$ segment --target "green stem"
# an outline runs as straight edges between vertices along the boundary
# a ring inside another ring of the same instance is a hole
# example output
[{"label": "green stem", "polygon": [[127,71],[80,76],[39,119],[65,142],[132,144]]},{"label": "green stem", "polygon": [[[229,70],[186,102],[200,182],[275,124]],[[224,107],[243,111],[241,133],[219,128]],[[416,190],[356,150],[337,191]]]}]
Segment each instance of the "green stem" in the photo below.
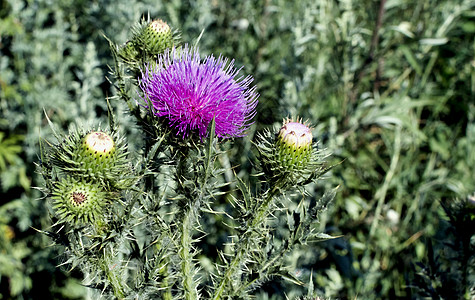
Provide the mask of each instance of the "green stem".
[{"label": "green stem", "polygon": [[[182,207],[183,218],[180,226],[181,232],[181,247],[179,251],[179,255],[181,259],[181,269],[183,277],[182,283],[185,294],[185,299],[190,300],[198,299],[197,289],[197,285],[194,279],[195,271],[193,262],[194,254],[189,251],[193,249],[193,231],[199,215],[200,206],[205,194],[205,189],[211,170],[211,165],[213,152],[213,143],[215,128],[215,122],[213,118],[210,130],[210,136],[208,142],[208,147],[204,162],[204,172],[203,176],[194,176],[193,181],[194,179],[196,186],[202,186],[197,195],[189,191],[179,184],[187,202]],[[180,154],[177,167],[177,176],[179,182],[186,177],[186,162],[190,148],[182,147],[179,152]]]},{"label": "green stem", "polygon": [[189,151],[188,147],[181,147],[178,149],[179,153],[177,167],[176,171],[180,189],[185,198],[188,203],[181,205],[182,215],[181,223],[179,226],[181,233],[179,255],[181,262],[182,283],[185,295],[184,294],[184,299],[191,300],[197,298],[197,289],[196,284],[193,279],[194,275],[193,255],[190,251],[192,248],[192,243],[193,227],[195,219],[195,216],[192,203],[200,200],[198,199],[193,199],[191,194],[182,186],[181,181],[186,178],[186,161]]},{"label": "green stem", "polygon": [[[125,296],[119,273],[121,268],[118,264],[114,264],[114,260],[112,258],[112,253],[109,253],[109,251],[105,251],[101,253],[101,251],[97,251],[97,256],[100,257],[100,261],[99,266],[105,274],[107,281],[112,287],[114,296],[118,299],[123,299]],[[97,263],[92,263],[93,267]]]},{"label": "green stem", "polygon": [[213,300],[221,299],[221,297],[225,291],[226,288],[231,279],[232,275],[241,262],[245,251],[249,243],[254,240],[254,235],[257,231],[253,230],[259,224],[263,222],[268,213],[269,208],[272,201],[279,190],[276,185],[272,190],[268,192],[263,202],[259,208],[247,231],[243,235],[243,236],[238,242],[238,248],[219,284],[213,296]]},{"label": "green stem", "polygon": [[213,300],[217,300],[220,299],[223,293],[232,273],[238,265],[240,263],[244,248],[241,248],[234,257],[227,269],[227,270],[222,279],[217,289],[214,294],[213,299]]},{"label": "green stem", "polygon": [[464,298],[466,299],[470,299],[470,285],[468,284],[469,272],[469,268],[470,248],[471,238],[472,234],[466,231],[463,231],[461,235],[462,239],[462,259],[461,263],[462,271],[462,286],[464,289]]},{"label": "green stem", "polygon": [[[96,273],[101,274],[102,279],[106,281],[111,286],[114,296],[118,299],[123,299],[125,296],[124,288],[121,283],[120,272],[121,267],[117,263],[116,265],[113,258],[112,247],[107,246],[100,249],[97,247],[84,246],[83,237],[81,233],[73,233],[70,250],[71,250],[77,260],[78,265],[83,264],[82,270],[85,278],[94,277]],[[91,253],[87,255],[83,255],[86,251]],[[92,270],[90,275],[88,270]]]},{"label": "green stem", "polygon": [[263,267],[261,267],[257,273],[258,275],[258,277],[247,284],[245,285],[244,289],[246,289],[250,287],[253,284],[262,278],[264,274],[267,270],[270,267],[274,264],[285,255],[286,251],[287,253],[291,247],[290,245],[290,247],[286,247],[284,248],[276,255],[271,259],[266,262]]},{"label": "green stem", "polygon": [[125,296],[124,292],[121,287],[119,281],[120,281],[118,277],[114,272],[107,272],[107,277],[109,282],[112,283],[113,288],[114,292],[114,296],[118,299],[123,299]]},{"label": "green stem", "polygon": [[172,300],[173,298],[171,291],[171,287],[169,284],[168,276],[167,263],[166,263],[162,265],[161,265],[159,269],[160,274],[163,278],[161,281],[161,288],[163,291],[161,294],[162,298],[160,299],[168,300]]},{"label": "green stem", "polygon": [[179,252],[179,255],[181,259],[181,265],[183,277],[183,281],[182,282],[185,293],[185,299],[190,300],[197,299],[197,287],[195,282],[193,278],[194,276],[193,255],[190,251],[192,248],[192,235],[193,225],[195,217],[194,215],[193,208],[189,207],[184,211],[184,215],[181,226],[181,248]]}]

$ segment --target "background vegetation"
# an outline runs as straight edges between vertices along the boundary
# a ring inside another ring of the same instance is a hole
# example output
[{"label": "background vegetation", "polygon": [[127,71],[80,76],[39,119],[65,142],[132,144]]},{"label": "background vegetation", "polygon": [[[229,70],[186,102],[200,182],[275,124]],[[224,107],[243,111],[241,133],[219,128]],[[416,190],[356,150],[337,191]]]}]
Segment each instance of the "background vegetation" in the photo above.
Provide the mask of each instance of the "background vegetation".
[{"label": "background vegetation", "polygon": [[[473,251],[474,222],[469,210],[453,208],[475,192],[475,5],[474,1],[344,0],[311,0],[167,1],[3,0],[0,10],[0,299],[80,299],[84,293],[80,285],[81,275],[59,265],[63,260],[57,248],[49,246],[50,240],[33,229],[48,227],[50,220],[42,195],[33,187],[42,185],[35,171],[39,150],[39,140],[52,138],[44,114],[65,130],[76,124],[99,124],[107,121],[106,98],[116,93],[106,79],[112,59],[104,34],[116,42],[125,42],[132,24],[148,13],[154,18],[162,18],[181,31],[183,41],[193,42],[203,32],[199,45],[202,53],[222,54],[236,59],[236,66],[244,65],[243,74],[253,74],[260,95],[256,125],[257,130],[277,124],[286,116],[298,115],[314,124],[314,133],[333,154],[331,160],[341,162],[327,177],[328,186],[341,185],[334,204],[321,221],[321,229],[342,238],[301,248],[289,261],[289,265],[298,267],[296,274],[303,282],[313,282],[313,288],[325,297],[345,299],[432,298],[469,297],[469,288],[475,285]],[[283,299],[301,295],[310,286],[298,287],[277,279],[261,289],[260,299]],[[130,150],[141,150],[132,121],[124,114],[125,106],[118,102],[112,104],[120,116],[122,127],[128,129]],[[245,164],[247,158],[235,153],[232,164]]]}]

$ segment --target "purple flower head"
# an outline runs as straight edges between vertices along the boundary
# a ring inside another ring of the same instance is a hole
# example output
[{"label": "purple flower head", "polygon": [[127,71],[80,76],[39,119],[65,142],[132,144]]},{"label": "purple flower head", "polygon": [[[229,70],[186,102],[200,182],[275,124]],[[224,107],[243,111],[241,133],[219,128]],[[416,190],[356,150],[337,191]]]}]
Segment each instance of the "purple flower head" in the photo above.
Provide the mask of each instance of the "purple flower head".
[{"label": "purple flower head", "polygon": [[167,51],[163,55],[159,55],[157,63],[154,67],[148,67],[143,71],[140,86],[144,94],[143,100],[152,105],[156,116],[168,119],[169,124],[185,137],[196,131],[201,139],[208,135],[207,130],[209,124],[215,118],[215,135],[221,138],[242,137],[251,124],[251,120],[256,114],[255,109],[257,102],[258,95],[255,87],[249,87],[253,79],[251,76],[235,78],[240,70],[233,67],[234,62],[220,56],[216,59],[212,54],[201,61],[198,51],[186,47]]}]

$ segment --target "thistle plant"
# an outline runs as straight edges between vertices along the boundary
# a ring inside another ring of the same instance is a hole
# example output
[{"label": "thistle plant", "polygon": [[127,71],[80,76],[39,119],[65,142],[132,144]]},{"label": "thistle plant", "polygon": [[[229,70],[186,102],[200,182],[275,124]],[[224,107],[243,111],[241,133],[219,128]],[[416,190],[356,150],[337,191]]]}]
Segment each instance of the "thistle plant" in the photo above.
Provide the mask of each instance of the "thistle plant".
[{"label": "thistle plant", "polygon": [[206,57],[202,63],[197,49],[189,49],[186,45],[183,49],[178,50],[174,48],[159,57],[157,65],[147,66],[143,73],[140,85],[145,98],[144,102],[153,107],[154,114],[158,117],[165,117],[171,126],[175,128],[177,132],[185,137],[192,131],[197,131],[200,137],[203,138],[208,135],[207,128],[214,117],[215,123],[215,136],[221,138],[242,137],[250,125],[250,122],[254,116],[257,103],[257,94],[254,87],[248,88],[253,78],[249,76],[241,80],[235,78],[240,69],[233,68],[233,63],[221,57],[217,59],[213,55]]},{"label": "thistle plant", "polygon": [[258,147],[262,168],[268,180],[275,181],[284,186],[288,184],[292,185],[309,183],[313,177],[317,177],[321,175],[317,170],[326,171],[322,166],[321,159],[317,159],[321,154],[313,140],[311,129],[306,123],[299,120],[287,119],[283,121],[282,126],[273,139],[271,131],[266,131],[259,136],[259,142]]},{"label": "thistle plant", "polygon": [[117,48],[119,49],[118,53],[120,58],[131,65],[139,64],[144,62],[153,60],[159,54],[163,53],[167,48],[171,48],[174,44],[178,42],[179,34],[175,29],[175,31],[164,21],[160,19],[152,20],[149,17],[147,20],[143,19],[132,28],[133,33],[130,39],[123,45]]},{"label": "thistle plant", "polygon": [[101,218],[107,206],[110,205],[110,197],[106,191],[101,188],[101,186],[95,183],[82,180],[80,181],[71,177],[67,177],[59,181],[52,192],[53,208],[58,218],[62,222],[68,223],[74,225],[78,225],[96,222]]},{"label": "thistle plant", "polygon": [[[329,168],[324,161],[326,156],[313,137],[311,125],[298,119],[285,119],[279,131],[266,130],[253,141],[255,153],[253,181],[238,176],[230,177],[240,167],[220,163],[227,159],[234,139],[246,137],[253,125],[259,95],[252,76],[239,75],[243,68],[234,67],[234,60],[212,55],[202,58],[197,47],[175,45],[169,26],[161,21],[143,22],[136,26],[129,42],[122,47],[109,40],[115,65],[111,70],[111,81],[117,89],[117,95],[110,100],[109,113],[110,131],[92,128],[73,131],[66,135],[57,134],[57,142],[48,142],[42,152],[40,170],[45,180],[44,188],[54,225],[42,231],[65,249],[66,263],[84,274],[84,284],[105,298],[134,299],[246,299],[268,280],[278,277],[303,285],[284,261],[295,246],[333,238],[316,230],[319,215],[324,211],[334,196],[335,190],[323,191],[320,198],[307,197],[306,186],[315,184]],[[116,100],[128,103],[129,114],[135,118],[143,143],[141,152],[129,153],[112,107]],[[209,255],[202,246],[202,240],[212,234],[210,224],[218,224],[221,241],[207,246],[215,249],[215,255]],[[278,230],[277,221],[285,220],[284,230]]]}]

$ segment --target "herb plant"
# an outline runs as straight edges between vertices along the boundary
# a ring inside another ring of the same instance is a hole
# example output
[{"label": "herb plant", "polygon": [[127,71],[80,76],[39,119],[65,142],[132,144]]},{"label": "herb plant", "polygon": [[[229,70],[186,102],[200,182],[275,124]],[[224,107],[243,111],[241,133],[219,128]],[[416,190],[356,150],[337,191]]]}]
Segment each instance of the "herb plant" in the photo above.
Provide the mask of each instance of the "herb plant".
[{"label": "herb plant", "polygon": [[[63,263],[80,270],[84,277],[83,284],[95,290],[97,295],[116,298],[211,299],[247,298],[272,277],[281,277],[302,285],[283,260],[297,245],[326,240],[332,237],[317,230],[318,219],[336,193],[332,188],[318,198],[307,198],[306,186],[317,181],[329,168],[324,160],[326,156],[313,138],[311,127],[297,118],[285,120],[278,132],[264,131],[255,137],[253,159],[255,180],[243,179],[236,175],[240,166],[224,164],[233,140],[246,135],[253,123],[259,96],[250,76],[243,77],[234,66],[234,61],[211,55],[201,59],[198,47],[180,44],[163,21],[142,20],[133,30],[134,34],[126,44],[118,45],[109,40],[115,62],[111,80],[119,95],[109,100],[109,129],[93,128],[79,128],[64,135],[55,129],[57,142],[45,141],[39,169],[45,180],[45,196],[50,199],[52,217],[55,221],[51,229],[43,231],[65,250],[67,260]],[[112,108],[115,101],[125,101],[139,126],[144,148],[134,154],[130,153]],[[211,233],[221,235],[221,241],[215,244],[215,255],[206,255],[198,242]],[[210,233],[201,222],[220,214],[221,231]],[[286,222],[286,232],[277,232],[277,221],[282,217]],[[204,269],[201,262],[208,262]]]}]

